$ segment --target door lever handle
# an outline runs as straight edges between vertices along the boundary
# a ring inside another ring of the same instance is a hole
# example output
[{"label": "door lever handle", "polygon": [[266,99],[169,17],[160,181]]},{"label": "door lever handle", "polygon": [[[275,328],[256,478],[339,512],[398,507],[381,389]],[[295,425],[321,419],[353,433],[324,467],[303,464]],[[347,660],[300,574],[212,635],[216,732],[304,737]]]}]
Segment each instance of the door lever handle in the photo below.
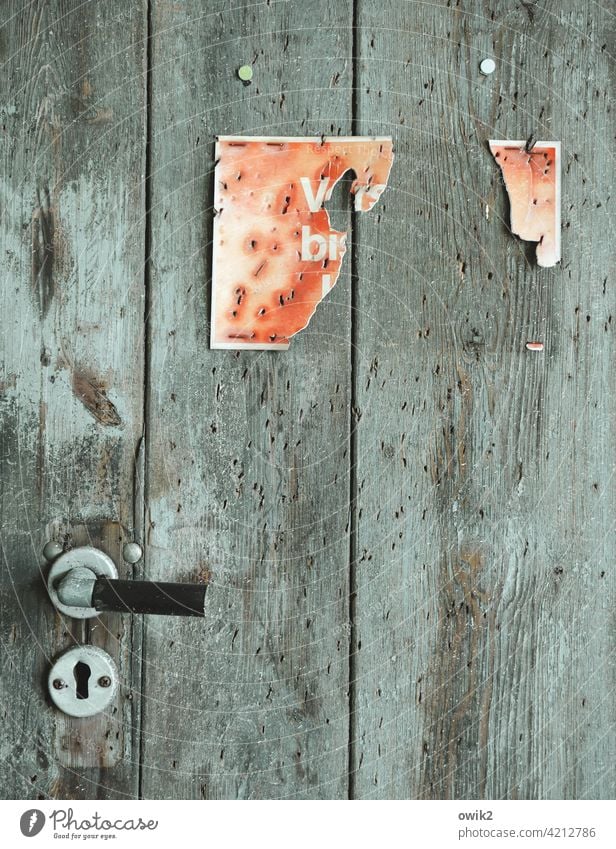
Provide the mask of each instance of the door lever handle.
[{"label": "door lever handle", "polygon": [[94,547],[87,546],[73,549],[60,555],[52,564],[48,580],[48,592],[55,607],[67,616],[80,619],[91,618],[106,611],[164,615],[204,617],[206,585],[165,582],[122,580],[118,578],[117,569],[112,559]]},{"label": "door lever handle", "polygon": [[127,612],[139,614],[150,614],[184,616],[204,616],[205,585],[162,582],[119,580],[96,575],[85,567],[79,567],[66,575],[59,583],[57,588],[59,600],[63,603],[78,607],[94,608],[97,612]]}]

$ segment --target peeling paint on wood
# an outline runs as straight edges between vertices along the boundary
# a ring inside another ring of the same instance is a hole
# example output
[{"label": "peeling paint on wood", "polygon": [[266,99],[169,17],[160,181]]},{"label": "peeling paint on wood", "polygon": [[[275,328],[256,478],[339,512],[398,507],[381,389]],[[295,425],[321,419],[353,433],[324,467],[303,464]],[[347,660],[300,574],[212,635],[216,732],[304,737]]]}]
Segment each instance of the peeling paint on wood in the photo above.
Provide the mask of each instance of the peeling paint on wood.
[{"label": "peeling paint on wood", "polygon": [[54,212],[50,204],[49,187],[44,187],[45,205],[41,202],[40,189],[38,193],[38,207],[33,215],[32,236],[32,277],[41,315],[43,318],[47,315],[55,290],[53,265],[54,261],[55,247],[54,243],[55,233]]},{"label": "peeling paint on wood", "polygon": [[77,398],[99,423],[108,426],[119,426],[122,422],[116,408],[107,396],[108,383],[86,366],[79,369],[74,369],[72,373],[72,389]]}]

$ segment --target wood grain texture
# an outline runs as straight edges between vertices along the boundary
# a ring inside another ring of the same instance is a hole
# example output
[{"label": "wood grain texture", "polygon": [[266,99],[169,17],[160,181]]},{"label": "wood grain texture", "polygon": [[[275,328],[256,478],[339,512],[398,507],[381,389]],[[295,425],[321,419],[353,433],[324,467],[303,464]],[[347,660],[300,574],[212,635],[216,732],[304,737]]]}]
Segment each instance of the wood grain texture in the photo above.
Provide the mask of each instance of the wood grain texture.
[{"label": "wood grain texture", "polygon": [[[350,328],[349,261],[334,290],[287,352],[224,352],[208,350],[214,138],[220,134],[285,135],[349,134],[351,130],[351,3],[273,3],[234,6],[222,2],[173,4],[156,0],[152,7],[152,252],[149,325],[150,346],[147,484],[147,578],[209,581],[205,622],[149,620],[146,627],[143,747],[143,793],[145,797],[216,798],[345,797],[347,792]],[[337,203],[338,192],[330,204],[334,222],[349,221],[348,203]],[[244,87],[235,73],[245,62],[254,65],[253,85]]]},{"label": "wood grain texture", "polygon": [[[8,797],[285,798],[613,798],[616,788],[614,624],[614,293],[610,270],[613,119],[609,88],[613,17],[605,4],[572,1],[266,0],[262,3],[37,1],[4,3],[0,28],[1,275],[4,304],[0,365],[1,708],[0,785]],[[209,351],[214,137],[232,135],[393,134],[396,154],[389,187],[371,214],[352,216],[341,186],[329,205],[334,228],[352,229],[341,278],[287,353]],[[139,578],[208,582],[205,621],[150,617],[145,628],[142,679],[140,618],[105,617],[91,629],[55,618],[45,592],[40,551],[50,535],[70,545],[88,541],[119,557],[124,538],[143,539],[147,559],[131,571]],[[527,138],[561,139],[563,156],[563,262],[555,269],[536,268],[533,249],[508,233],[509,208],[501,176],[486,146],[489,138]],[[80,726],[55,714],[45,699],[45,677],[52,655],[76,641],[91,640],[118,654],[123,682],[117,714]],[[254,67],[253,83],[245,87],[235,73],[246,62]],[[492,77],[480,76],[477,65],[491,55],[498,66]],[[526,350],[529,340],[545,342],[541,353]],[[148,229],[143,176],[149,174]]]},{"label": "wood grain texture", "polygon": [[[609,103],[608,49],[612,15],[600,5],[582,2],[398,3],[377,4],[359,0],[358,132],[393,132],[397,163],[381,217],[357,221],[358,308],[355,389],[359,420],[356,437],[357,491],[354,578],[352,793],[360,798],[611,798],[614,794],[614,478],[613,283],[610,279],[609,203],[614,125]],[[535,267],[533,245],[524,245],[508,233],[508,205],[502,181],[487,149],[487,138],[527,138],[531,135],[563,141],[563,263],[551,271]],[[478,74],[479,61],[493,55],[498,68],[491,78]],[[528,340],[545,341],[542,355],[524,349]]]},{"label": "wood grain texture", "polygon": [[22,798],[124,797],[137,794],[138,716],[124,689],[117,715],[81,725],[54,712],[46,698],[46,674],[53,656],[76,639],[102,643],[119,657],[123,684],[130,688],[133,669],[130,620],[110,619],[92,635],[55,615],[44,588],[43,544],[52,532],[66,544],[85,540],[118,553],[122,534],[132,528],[133,451],[142,430],[143,221],[144,113],[144,4],[55,2],[3,3],[0,31],[2,133],[0,139],[2,217],[0,259],[4,307],[0,383],[0,520],[3,562],[1,591],[3,668],[0,785],[7,796]]}]

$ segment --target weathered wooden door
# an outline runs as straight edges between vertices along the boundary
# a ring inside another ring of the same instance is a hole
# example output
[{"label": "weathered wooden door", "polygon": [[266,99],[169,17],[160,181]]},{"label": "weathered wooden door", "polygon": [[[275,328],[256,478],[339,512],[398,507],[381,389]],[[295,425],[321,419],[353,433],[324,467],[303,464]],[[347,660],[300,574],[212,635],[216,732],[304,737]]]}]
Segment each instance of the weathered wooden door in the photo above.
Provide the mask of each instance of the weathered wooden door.
[{"label": "weathered wooden door", "polygon": [[[614,127],[609,88],[614,18],[607,5],[584,0],[391,2],[371,0],[268,0],[264,2],[4,2],[0,34],[2,195],[1,524],[2,554],[2,789],[10,797],[341,798],[600,798],[614,795],[614,351],[609,209]],[[334,290],[287,353],[213,352],[208,348],[214,137],[220,134],[393,135],[396,155],[388,189],[372,214],[356,219],[341,194],[332,205],[334,221],[352,230],[343,272]],[[46,594],[42,545],[51,538],[67,546],[88,542],[111,553],[127,577],[208,582],[205,621],[113,615],[87,627],[56,616]],[[485,140],[532,135],[563,144],[563,261],[555,270],[537,269],[526,246],[507,233],[507,198]],[[116,709],[92,720],[71,720],[50,708],[44,679],[52,657],[76,641],[100,644],[118,660],[123,685]],[[121,560],[125,540],[142,543],[146,557],[134,568]],[[252,85],[244,87],[235,71],[247,62],[255,69]],[[477,67],[485,56],[496,59],[496,73],[483,78]],[[524,349],[530,339],[545,341],[542,355]]]}]

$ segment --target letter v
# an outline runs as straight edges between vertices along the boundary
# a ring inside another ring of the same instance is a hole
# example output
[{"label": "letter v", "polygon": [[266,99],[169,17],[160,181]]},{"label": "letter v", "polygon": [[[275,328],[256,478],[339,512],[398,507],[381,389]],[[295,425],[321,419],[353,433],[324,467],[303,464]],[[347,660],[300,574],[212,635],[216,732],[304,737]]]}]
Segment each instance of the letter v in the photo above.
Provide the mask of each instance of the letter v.
[{"label": "letter v", "polygon": [[306,177],[300,177],[300,180],[308,205],[310,212],[317,212],[321,207],[324,201],[329,183],[329,178],[320,181],[320,184],[315,198],[313,194],[310,180]]}]

